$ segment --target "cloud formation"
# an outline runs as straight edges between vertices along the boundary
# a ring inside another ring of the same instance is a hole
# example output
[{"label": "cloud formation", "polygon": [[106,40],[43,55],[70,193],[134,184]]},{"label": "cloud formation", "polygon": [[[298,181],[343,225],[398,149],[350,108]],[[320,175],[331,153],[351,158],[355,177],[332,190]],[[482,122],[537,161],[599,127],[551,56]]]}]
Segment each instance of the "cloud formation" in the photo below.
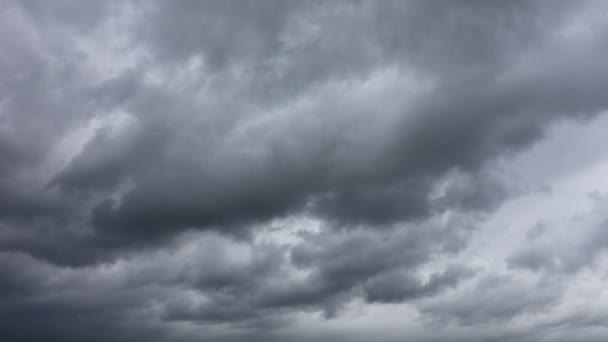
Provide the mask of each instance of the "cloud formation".
[{"label": "cloud formation", "polygon": [[[0,153],[0,275],[0,341],[252,341],[352,341],[372,339],[382,341],[600,341],[608,336],[602,321],[608,313],[602,284],[607,242],[604,209],[608,187],[601,174],[608,170],[604,151],[608,85],[606,5],[601,2],[511,2],[315,1],[107,1],[92,5],[69,0],[5,2],[0,9]],[[579,303],[594,304],[583,312]]]}]

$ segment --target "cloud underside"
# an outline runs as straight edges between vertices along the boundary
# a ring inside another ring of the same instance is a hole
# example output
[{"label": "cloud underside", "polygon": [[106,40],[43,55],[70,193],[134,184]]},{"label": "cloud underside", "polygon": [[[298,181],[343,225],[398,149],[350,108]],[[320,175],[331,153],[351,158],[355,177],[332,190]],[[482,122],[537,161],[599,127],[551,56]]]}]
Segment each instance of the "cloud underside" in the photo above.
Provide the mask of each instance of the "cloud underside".
[{"label": "cloud underside", "polygon": [[512,341],[605,341],[608,306],[601,284],[605,277],[606,217],[604,134],[608,124],[603,114],[608,107],[607,6],[601,2],[472,2],[340,1],[336,2],[234,1],[108,1],[92,4],[63,0],[58,2],[8,1],[0,5],[0,193],[0,275],[0,320],[0,340],[13,341],[317,341],[404,341]]}]

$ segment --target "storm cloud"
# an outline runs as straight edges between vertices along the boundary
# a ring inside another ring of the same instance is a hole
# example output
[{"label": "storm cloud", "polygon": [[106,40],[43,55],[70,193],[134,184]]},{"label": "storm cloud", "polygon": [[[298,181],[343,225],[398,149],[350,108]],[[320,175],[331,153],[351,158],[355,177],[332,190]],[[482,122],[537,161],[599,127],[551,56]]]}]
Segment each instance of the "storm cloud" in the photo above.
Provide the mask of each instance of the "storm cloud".
[{"label": "storm cloud", "polygon": [[10,342],[51,341],[471,341],[601,341],[607,339],[608,295],[604,289],[608,246],[607,192],[608,100],[608,6],[601,1],[430,1],[117,1],[93,3],[71,1],[6,1],[0,4],[0,240],[0,340]]}]

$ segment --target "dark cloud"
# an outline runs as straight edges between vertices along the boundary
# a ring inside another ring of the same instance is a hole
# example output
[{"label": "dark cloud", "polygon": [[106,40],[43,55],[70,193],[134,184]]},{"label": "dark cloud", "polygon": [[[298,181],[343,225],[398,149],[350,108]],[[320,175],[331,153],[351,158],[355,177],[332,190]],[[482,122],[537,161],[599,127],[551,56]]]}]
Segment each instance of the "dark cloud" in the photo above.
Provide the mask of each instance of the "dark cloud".
[{"label": "dark cloud", "polygon": [[399,302],[420,297],[431,296],[444,289],[455,286],[462,278],[465,278],[471,274],[470,270],[457,267],[452,267],[440,273],[433,273],[426,282],[422,282],[408,274],[404,273],[393,273],[382,275],[379,279],[375,279],[367,285],[365,290],[367,300],[373,302]]},{"label": "dark cloud", "polygon": [[[92,4],[63,0],[52,4],[35,0],[0,4],[0,177],[0,274],[0,318],[0,341],[117,341],[370,340],[403,340],[398,329],[379,335],[343,314],[358,305],[380,311],[398,307],[411,309],[412,339],[423,341],[552,340],[552,333],[565,326],[573,327],[568,337],[591,341],[607,334],[579,335],[579,327],[598,326],[601,311],[584,317],[569,313],[531,328],[509,323],[560,308],[568,283],[600,262],[606,248],[605,217],[598,210],[572,219],[571,226],[583,225],[577,234],[548,221],[519,240],[514,236],[487,237],[504,205],[531,191],[510,172],[516,156],[538,143],[557,122],[589,123],[608,108],[605,34],[604,5],[598,2],[440,2],[386,1],[291,2],[279,1],[115,1]],[[431,331],[434,324],[445,324],[445,331]],[[488,333],[493,325],[505,323],[507,327]],[[306,334],[316,326],[329,330]]]},{"label": "dark cloud", "polygon": [[[475,172],[489,161],[524,148],[541,137],[545,125],[564,116],[584,118],[601,110],[606,105],[602,91],[606,86],[601,66],[603,62],[592,55],[568,54],[543,63],[541,54],[530,51],[524,63],[515,58],[509,64],[488,70],[472,79],[460,79],[459,85],[447,81],[393,112],[372,106],[368,115],[374,115],[376,121],[365,129],[365,113],[346,114],[356,109],[354,105],[371,106],[366,102],[339,100],[315,109],[340,112],[323,127],[307,112],[295,118],[288,112],[273,120],[259,118],[243,113],[242,118],[217,129],[230,136],[203,137],[197,142],[190,130],[204,131],[209,120],[195,119],[203,109],[194,104],[181,115],[191,127],[174,126],[166,150],[181,154],[181,158],[164,156],[162,150],[153,164],[160,172],[136,178],[136,188],[123,197],[122,205],[112,210],[105,204],[96,211],[97,222],[102,226],[126,225],[134,227],[151,224],[147,219],[151,212],[164,212],[161,217],[150,219],[165,227],[212,226],[216,223],[259,221],[278,216],[312,202],[312,210],[336,220],[374,223],[399,220],[428,213],[428,205],[415,199],[425,196],[436,179],[455,168]],[[207,152],[202,161],[189,157],[197,153],[192,144]],[[246,122],[262,120],[261,126],[248,129]],[[541,49],[550,54],[555,47],[549,42]],[[244,129],[236,143],[228,138]],[[582,64],[593,67],[580,68]],[[172,175],[183,173],[179,178]]]}]

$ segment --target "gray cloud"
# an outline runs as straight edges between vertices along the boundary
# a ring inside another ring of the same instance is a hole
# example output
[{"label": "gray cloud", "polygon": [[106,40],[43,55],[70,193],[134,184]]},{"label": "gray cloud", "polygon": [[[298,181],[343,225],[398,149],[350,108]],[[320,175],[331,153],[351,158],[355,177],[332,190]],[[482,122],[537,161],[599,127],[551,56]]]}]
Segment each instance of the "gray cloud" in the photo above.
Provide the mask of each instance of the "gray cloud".
[{"label": "gray cloud", "polygon": [[456,319],[465,325],[475,325],[492,321],[503,321],[511,319],[519,315],[532,314],[545,310],[550,310],[559,299],[560,292],[559,284],[553,284],[543,279],[522,282],[516,281],[507,276],[492,275],[478,279],[477,283],[466,293],[447,301],[437,301],[422,305],[422,312],[430,314],[432,318],[442,320]]},{"label": "gray cloud", "polygon": [[[519,227],[532,213],[521,209],[502,235],[490,233],[515,202],[535,192],[516,175],[518,156],[532,150],[558,124],[592,125],[608,107],[605,34],[604,3],[530,2],[489,3],[473,1],[425,3],[394,1],[285,2],[281,1],[165,1],[81,2],[6,1],[0,9],[0,141],[0,273],[11,275],[0,279],[0,341],[148,340],[152,341],[335,340],[404,340],[401,325],[375,334],[377,320],[353,323],[356,310],[401,311],[415,341],[553,340],[558,329],[572,328],[562,336],[591,341],[607,336],[597,325],[602,310],[584,317],[567,306],[581,275],[601,263],[606,240],[601,208],[568,221],[560,218],[521,236]],[[584,326],[599,328],[585,337],[579,333]],[[552,309],[561,314],[556,318],[541,318]],[[566,226],[583,226],[568,236]]]},{"label": "gray cloud", "polygon": [[[586,215],[578,215],[564,222],[554,223],[561,226],[548,228],[540,235],[534,237],[532,241],[516,250],[507,260],[511,267],[535,270],[545,270],[553,272],[558,272],[574,273],[579,271],[583,268],[592,266],[596,260],[608,247],[608,237],[605,232],[607,221],[603,213],[606,203],[606,199],[594,199],[594,209]],[[568,237],[568,231],[578,230],[577,235]],[[530,232],[535,232],[539,228],[535,227]]]}]

